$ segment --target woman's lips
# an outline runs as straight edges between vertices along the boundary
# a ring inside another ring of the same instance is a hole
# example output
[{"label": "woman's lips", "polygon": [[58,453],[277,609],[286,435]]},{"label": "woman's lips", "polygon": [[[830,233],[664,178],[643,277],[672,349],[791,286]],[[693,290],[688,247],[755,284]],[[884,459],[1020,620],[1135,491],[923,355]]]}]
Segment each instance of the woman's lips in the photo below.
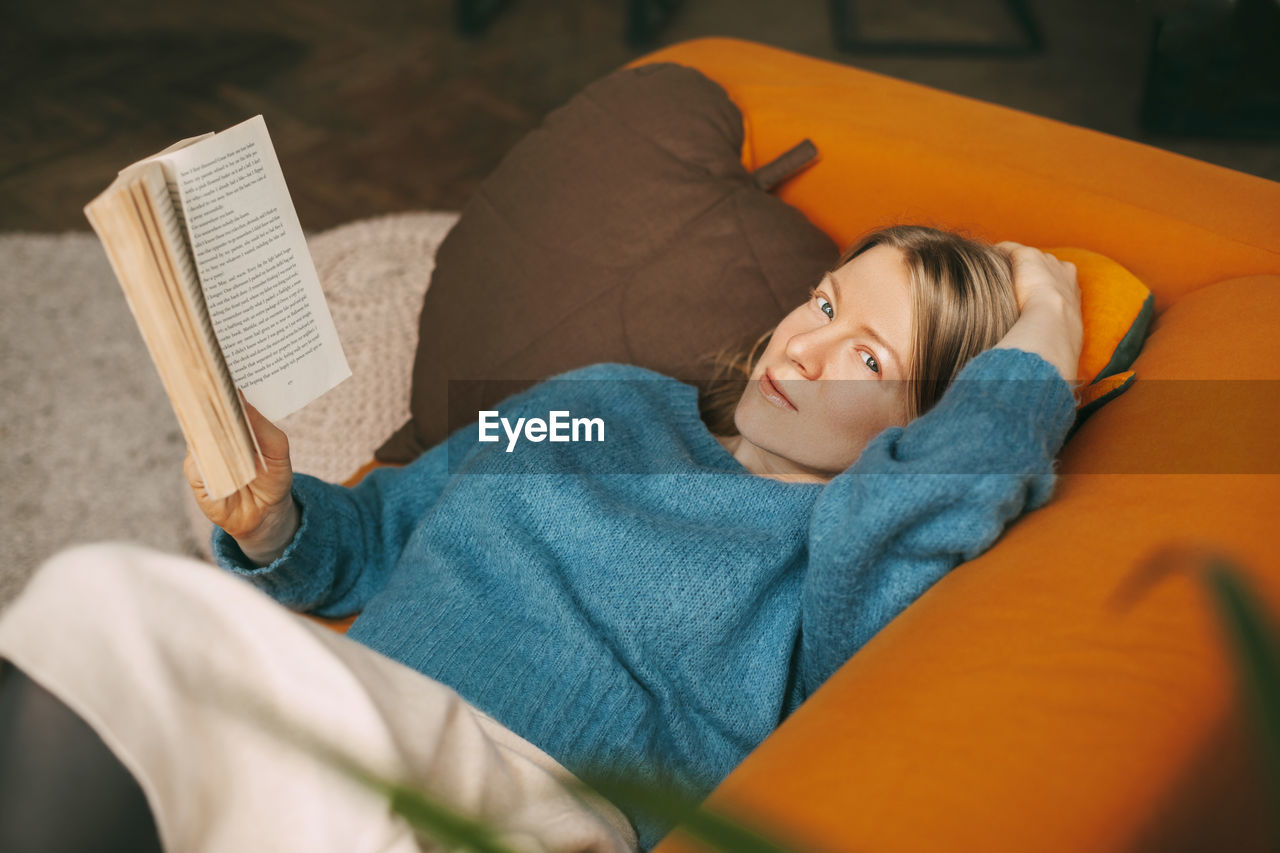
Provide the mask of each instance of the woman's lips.
[{"label": "woman's lips", "polygon": [[772,379],[767,369],[758,381],[758,386],[763,396],[772,404],[781,409],[793,411],[797,411],[796,407],[791,402]]}]

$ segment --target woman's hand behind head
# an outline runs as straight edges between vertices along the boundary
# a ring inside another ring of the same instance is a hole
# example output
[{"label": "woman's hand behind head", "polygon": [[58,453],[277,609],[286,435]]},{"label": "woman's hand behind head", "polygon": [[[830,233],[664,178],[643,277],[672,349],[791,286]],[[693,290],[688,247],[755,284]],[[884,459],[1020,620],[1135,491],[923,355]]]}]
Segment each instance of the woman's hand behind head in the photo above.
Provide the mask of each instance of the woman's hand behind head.
[{"label": "woman's hand behind head", "polygon": [[1070,262],[1065,262],[1046,252],[1013,241],[1004,241],[996,245],[1009,255],[1013,271],[1015,295],[1020,311],[1025,310],[1028,303],[1047,303],[1059,307],[1063,305],[1079,307],[1082,294],[1078,285],[1076,266]]},{"label": "woman's hand behind head", "polygon": [[1061,261],[1046,252],[1011,241],[1004,241],[996,246],[1008,253],[1012,264],[1015,294],[1020,312],[1018,320],[995,347],[1019,349],[1037,354],[1056,367],[1063,378],[1074,386],[1083,343],[1083,326],[1081,308],[1081,295],[1075,264]]}]

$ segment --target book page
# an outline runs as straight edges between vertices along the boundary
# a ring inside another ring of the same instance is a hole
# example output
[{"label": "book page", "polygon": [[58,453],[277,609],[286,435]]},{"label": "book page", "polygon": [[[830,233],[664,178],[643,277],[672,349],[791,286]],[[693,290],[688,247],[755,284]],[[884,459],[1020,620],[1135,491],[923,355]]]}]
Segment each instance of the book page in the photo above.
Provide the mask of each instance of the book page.
[{"label": "book page", "polygon": [[[232,442],[238,446],[234,452],[224,447],[224,455],[229,459],[258,459],[261,453],[240,402],[233,381],[214,332],[188,243],[181,211],[159,163],[139,173],[138,183],[148,202],[140,208],[144,228],[154,229],[153,239],[159,242],[155,252],[171,304],[171,316],[181,333],[178,339],[189,348],[185,361],[197,375],[210,377],[215,385],[207,398],[201,395],[201,408],[208,422],[216,423],[218,435],[225,437],[221,443]],[[254,477],[251,465],[248,470],[236,470],[233,475],[237,479]],[[197,457],[197,465],[204,471],[201,459]]]},{"label": "book page", "polygon": [[292,414],[351,375],[263,118],[259,116],[157,159],[164,168],[169,187],[179,203],[174,205],[188,236],[210,320],[232,379],[254,407],[273,422]]},{"label": "book page", "polygon": [[[219,392],[225,400],[237,401],[234,383],[218,346],[187,242],[182,215],[160,170],[144,172],[141,180],[156,215],[156,228],[166,250],[157,256],[167,260],[173,265],[166,271],[184,300],[181,307],[174,305],[174,316],[182,328],[184,339],[201,348],[198,357],[204,370],[211,374],[217,384]],[[223,427],[231,434],[234,427],[228,424]],[[193,320],[194,328],[186,325]]]}]

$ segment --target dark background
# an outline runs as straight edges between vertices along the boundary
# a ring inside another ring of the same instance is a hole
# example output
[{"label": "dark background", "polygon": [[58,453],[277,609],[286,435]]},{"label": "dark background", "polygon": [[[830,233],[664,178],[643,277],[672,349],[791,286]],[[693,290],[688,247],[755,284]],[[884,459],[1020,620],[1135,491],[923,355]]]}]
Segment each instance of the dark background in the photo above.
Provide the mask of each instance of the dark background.
[{"label": "dark background", "polygon": [[[112,2],[8,0],[0,13],[0,230],[41,231],[88,228],[80,209],[126,165],[182,137],[229,126],[259,112],[265,115],[304,227],[312,231],[373,214],[414,209],[458,210],[506,151],[545,114],[592,80],[661,45],[710,34],[745,38],[891,75],[1140,141],[1269,179],[1280,180],[1280,141],[1267,132],[1273,94],[1258,88],[1259,69],[1228,25],[1235,2],[1218,0],[1027,0],[1045,41],[1042,52],[1020,56],[847,53],[835,48],[830,4],[821,0],[683,0],[653,40],[637,45],[627,40],[628,0],[511,0],[481,35],[460,35],[454,3],[443,0],[222,0],[196,5],[148,0]],[[863,0],[846,4],[864,37],[875,40],[1015,41],[1020,33],[1004,0]],[[1164,128],[1140,122],[1144,93],[1155,87],[1162,100]],[[1203,115],[1242,92],[1252,98],[1240,116],[1204,121]],[[1149,85],[1156,22],[1164,22],[1162,77]],[[1275,0],[1262,0],[1263,25],[1249,23],[1255,37],[1268,26]]]}]

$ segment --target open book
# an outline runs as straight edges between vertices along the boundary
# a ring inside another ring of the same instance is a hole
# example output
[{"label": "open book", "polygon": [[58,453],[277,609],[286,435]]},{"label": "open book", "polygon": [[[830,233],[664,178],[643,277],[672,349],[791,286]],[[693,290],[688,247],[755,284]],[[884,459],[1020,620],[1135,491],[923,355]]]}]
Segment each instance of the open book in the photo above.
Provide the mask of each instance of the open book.
[{"label": "open book", "polygon": [[292,414],[351,375],[263,118],[258,116],[221,132],[184,140],[121,171],[117,179],[84,210],[102,242],[154,362],[210,496],[225,497],[252,480],[260,453],[237,390],[270,421]]}]

